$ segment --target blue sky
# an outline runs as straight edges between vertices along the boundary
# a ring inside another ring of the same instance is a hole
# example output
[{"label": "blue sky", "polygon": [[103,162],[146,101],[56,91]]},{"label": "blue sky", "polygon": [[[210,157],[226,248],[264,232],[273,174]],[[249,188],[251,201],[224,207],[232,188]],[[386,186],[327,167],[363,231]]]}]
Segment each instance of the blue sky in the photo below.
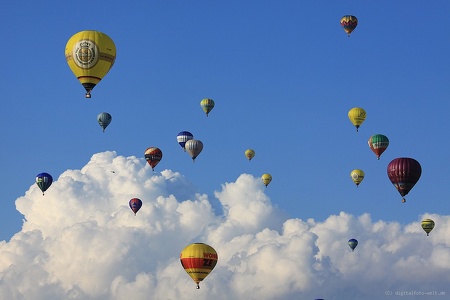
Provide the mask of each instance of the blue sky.
[{"label": "blue sky", "polygon": [[[222,206],[214,195],[227,183],[234,182],[244,173],[257,177],[269,172],[274,180],[264,192],[275,206],[289,218],[310,219],[320,222],[342,211],[355,216],[369,213],[373,221],[397,222],[403,225],[418,221],[424,213],[448,215],[449,206],[446,190],[449,168],[446,112],[449,108],[449,61],[450,3],[443,1],[374,2],[346,1],[231,1],[224,2],[198,1],[183,2],[139,1],[126,4],[108,1],[96,1],[87,5],[56,1],[30,3],[9,1],[3,8],[0,32],[3,39],[1,79],[3,106],[0,117],[3,145],[0,149],[1,177],[0,240],[7,241],[21,230],[24,217],[16,208],[15,201],[33,186],[36,174],[48,171],[56,181],[63,172],[82,169],[96,152],[115,151],[118,156],[143,158],[144,150],[153,145],[163,150],[163,159],[155,169],[155,174],[167,169],[182,174],[196,192],[207,194],[217,214],[221,214]],[[74,33],[89,29],[105,32],[114,40],[117,50],[115,65],[93,91],[91,99],[84,99],[84,89],[69,69],[64,56],[65,43]],[[422,177],[402,205],[400,196],[387,178],[386,167],[392,159],[405,156],[414,158],[422,164]],[[176,135],[186,129],[204,143],[204,149],[194,163],[176,142]],[[378,161],[367,145],[368,138],[375,133],[385,134],[390,140],[390,146]],[[347,115],[348,110],[355,106],[364,107],[368,117],[357,134]],[[349,39],[339,24],[340,17],[350,13],[358,17],[359,25]],[[109,112],[114,120],[103,134],[95,116],[103,111]],[[217,105],[207,118],[198,104],[202,98],[212,98]],[[357,189],[348,175],[354,169],[362,169],[367,176]],[[248,147],[256,150],[256,157],[249,163],[243,154]]]}]

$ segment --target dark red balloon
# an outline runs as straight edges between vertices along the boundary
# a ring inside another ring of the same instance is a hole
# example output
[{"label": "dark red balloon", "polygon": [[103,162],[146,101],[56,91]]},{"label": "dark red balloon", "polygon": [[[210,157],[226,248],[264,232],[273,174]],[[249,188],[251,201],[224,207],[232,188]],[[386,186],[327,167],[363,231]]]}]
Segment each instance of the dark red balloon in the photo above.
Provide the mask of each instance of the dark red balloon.
[{"label": "dark red balloon", "polygon": [[134,213],[136,215],[137,211],[138,212],[142,205],[142,201],[140,199],[136,198],[132,198],[129,202],[129,205],[131,209]]},{"label": "dark red balloon", "polygon": [[420,163],[416,160],[412,158],[407,158],[404,157],[400,158],[396,158],[390,162],[387,168],[387,173],[390,180],[394,186],[398,191],[403,198],[401,202],[406,202],[405,197],[410,191],[418,181],[422,173],[422,169]]}]

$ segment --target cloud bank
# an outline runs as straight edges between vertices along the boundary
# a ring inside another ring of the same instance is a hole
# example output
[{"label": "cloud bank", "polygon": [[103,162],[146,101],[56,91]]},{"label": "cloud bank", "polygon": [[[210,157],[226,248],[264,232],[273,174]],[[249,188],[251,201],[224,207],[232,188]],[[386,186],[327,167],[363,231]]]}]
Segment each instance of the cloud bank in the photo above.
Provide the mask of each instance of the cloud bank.
[{"label": "cloud bank", "polygon": [[[24,195],[16,200],[16,207],[24,216],[23,228],[8,241],[0,241],[0,299],[246,299],[387,299],[405,296],[409,299],[444,299],[450,295],[450,216],[426,214],[419,217],[417,221],[403,226],[394,222],[372,221],[369,214],[354,216],[344,212],[329,217],[322,222],[288,218],[274,205],[264,192],[265,188],[260,179],[248,174],[242,174],[233,182],[223,184],[220,191],[214,192],[223,209],[215,211],[206,194],[198,193],[182,174],[169,170],[154,174],[142,158],[118,156],[115,152],[104,152],[93,155],[90,161],[80,170],[67,170],[56,179],[44,196],[35,184]],[[182,268],[179,259],[180,251],[191,242],[204,242],[215,248],[219,256],[218,264],[197,290],[195,284]],[[437,224],[428,238],[420,225],[421,218],[432,218]],[[144,203],[136,217],[128,206],[128,200],[138,196]],[[359,246],[352,252],[346,242],[351,238],[359,239]]]}]

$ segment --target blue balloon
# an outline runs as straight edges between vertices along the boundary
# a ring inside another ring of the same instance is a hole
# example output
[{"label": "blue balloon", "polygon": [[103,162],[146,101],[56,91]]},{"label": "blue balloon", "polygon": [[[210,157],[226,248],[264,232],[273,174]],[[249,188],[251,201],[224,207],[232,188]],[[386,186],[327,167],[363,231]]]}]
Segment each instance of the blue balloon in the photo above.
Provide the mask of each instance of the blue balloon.
[{"label": "blue balloon", "polygon": [[353,252],[354,250],[358,244],[358,241],[355,239],[350,239],[348,242],[349,247],[352,249]]},{"label": "blue balloon", "polygon": [[44,196],[44,193],[51,185],[53,181],[53,179],[51,175],[47,173],[41,173],[36,176],[36,183],[43,193]]},{"label": "blue balloon", "polygon": [[193,139],[194,138],[192,134],[193,133],[191,133],[187,131],[181,131],[177,136],[177,140],[180,145],[184,150],[185,152],[185,143],[188,141]]}]

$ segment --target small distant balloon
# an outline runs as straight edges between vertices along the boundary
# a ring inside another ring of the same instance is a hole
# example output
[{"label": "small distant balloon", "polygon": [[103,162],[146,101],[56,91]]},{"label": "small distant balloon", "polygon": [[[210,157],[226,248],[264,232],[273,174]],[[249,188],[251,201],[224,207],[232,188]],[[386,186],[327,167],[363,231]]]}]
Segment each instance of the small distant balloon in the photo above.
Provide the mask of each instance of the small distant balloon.
[{"label": "small distant balloon", "polygon": [[350,174],[352,181],[356,184],[357,188],[359,185],[363,180],[365,175],[363,171],[359,169],[354,169]]},{"label": "small distant balloon", "polygon": [[97,117],[97,120],[100,126],[102,127],[103,131],[104,132],[107,126],[111,123],[112,119],[112,117],[109,113],[105,112],[101,112]]},{"label": "small distant balloon", "polygon": [[272,180],[272,176],[270,174],[266,173],[264,174],[263,174],[261,178],[262,180],[262,181],[266,187],[267,189],[267,187],[270,183]]},{"label": "small distant balloon", "polygon": [[353,125],[356,127],[356,128],[357,133],[360,126],[364,121],[366,118],[366,112],[363,108],[355,107],[354,107],[348,112],[348,116]]},{"label": "small distant balloon", "polygon": [[200,289],[199,283],[205,279],[208,275],[214,268],[218,261],[218,257],[217,253],[214,248],[206,244],[202,243],[194,243],[187,246],[181,251],[180,256],[180,261],[182,266],[187,273],[193,280],[197,285],[196,289]]},{"label": "small distant balloon", "polygon": [[186,142],[193,139],[194,138],[193,134],[187,131],[181,131],[177,136],[177,141],[181,147],[182,147],[184,151],[186,151],[185,146]]},{"label": "small distant balloon", "polygon": [[163,155],[161,150],[159,148],[155,147],[150,147],[146,149],[144,153],[144,156],[147,162],[152,168],[153,172],[154,171],[154,167],[161,161]]},{"label": "small distant balloon", "polygon": [[199,140],[191,139],[193,140],[188,140],[185,144],[185,148],[186,152],[190,155],[193,161],[195,161],[195,160],[200,153],[202,152],[203,148],[203,143]]},{"label": "small distant balloon", "polygon": [[421,225],[423,229],[427,234],[428,237],[429,235],[429,234],[433,229],[435,225],[435,222],[431,219],[424,219],[423,221],[422,219]]},{"label": "small distant balloon", "polygon": [[377,157],[377,159],[380,159],[381,154],[386,150],[389,145],[389,140],[385,135],[381,134],[375,134],[370,137],[368,141],[368,144],[370,148],[375,154]]},{"label": "small distant balloon", "polygon": [[350,239],[348,242],[349,247],[352,249],[352,253],[357,246],[358,244],[358,241],[355,239]]},{"label": "small distant balloon", "polygon": [[346,15],[341,18],[340,23],[342,27],[349,37],[353,30],[357,27],[358,23],[358,19],[355,16],[351,15]]},{"label": "small distant balloon", "polygon": [[422,171],[420,163],[416,160],[412,158],[401,157],[393,160],[388,164],[387,171],[388,176],[391,182],[403,198],[401,199],[404,204],[406,201],[405,196],[408,194],[418,181],[421,175]]},{"label": "small distant balloon", "polygon": [[215,104],[214,100],[207,98],[201,100],[200,105],[205,113],[206,113],[206,116],[208,116],[209,112],[214,108]]},{"label": "small distant balloon", "polygon": [[132,198],[129,202],[129,205],[131,209],[134,213],[136,216],[136,214],[142,206],[142,201],[140,199],[136,198]]},{"label": "small distant balloon", "polygon": [[252,149],[248,149],[245,151],[245,155],[250,162],[251,160],[255,155],[255,151]]},{"label": "small distant balloon", "polygon": [[43,172],[45,173],[41,173],[36,176],[36,180],[35,180],[38,187],[39,187],[43,194],[44,196],[45,191],[50,187],[53,181],[53,179],[51,175],[47,173]]}]

